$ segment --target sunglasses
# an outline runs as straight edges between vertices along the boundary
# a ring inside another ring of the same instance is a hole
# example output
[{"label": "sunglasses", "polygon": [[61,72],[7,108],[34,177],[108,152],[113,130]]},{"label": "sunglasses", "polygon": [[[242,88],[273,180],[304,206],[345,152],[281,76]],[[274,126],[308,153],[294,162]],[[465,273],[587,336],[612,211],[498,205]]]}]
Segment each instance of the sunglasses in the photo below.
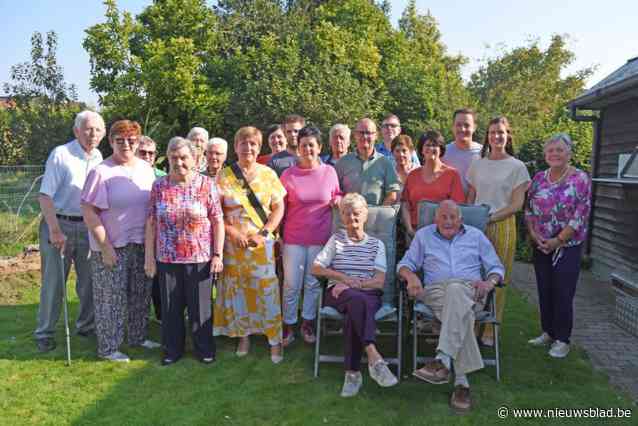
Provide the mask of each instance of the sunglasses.
[{"label": "sunglasses", "polygon": [[144,156],[155,156],[156,152],[155,151],[151,151],[140,149],[137,151],[139,155]]}]

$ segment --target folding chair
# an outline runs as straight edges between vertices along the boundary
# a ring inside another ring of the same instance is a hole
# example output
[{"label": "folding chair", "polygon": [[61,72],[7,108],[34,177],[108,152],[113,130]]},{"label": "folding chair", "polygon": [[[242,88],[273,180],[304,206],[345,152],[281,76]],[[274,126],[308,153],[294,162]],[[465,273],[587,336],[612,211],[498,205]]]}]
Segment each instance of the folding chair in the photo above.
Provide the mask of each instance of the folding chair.
[{"label": "folding chair", "polygon": [[[495,305],[495,293],[493,289],[488,295],[484,310],[475,313],[475,320],[479,325],[479,337],[480,339],[486,324],[492,324],[494,328],[494,358],[483,358],[484,364],[496,366],[496,379],[500,382],[500,364],[499,331],[500,324],[496,318]],[[413,370],[417,370],[417,364],[425,362],[433,358],[418,356],[418,341],[419,333],[417,326],[418,321],[431,327],[438,322],[432,310],[427,305],[420,301],[412,301],[412,310],[413,362]],[[473,226],[484,232],[488,223],[489,205],[473,205],[459,204],[464,224]],[[418,229],[429,224],[433,223],[434,216],[438,203],[422,201],[418,205]],[[498,287],[503,286],[499,282]],[[430,333],[429,337],[434,336]]]},{"label": "folding chair", "polygon": [[[381,240],[385,245],[387,261],[387,267],[385,278],[384,290],[394,290],[396,283],[396,228],[399,205],[393,206],[374,206],[368,207],[368,218],[364,229],[367,234]],[[316,336],[314,366],[314,376],[318,378],[319,370],[319,364],[323,362],[334,363],[344,363],[343,355],[322,354],[320,349],[323,338],[327,336],[324,323],[328,321],[333,322],[341,326],[345,317],[335,309],[328,306],[323,306],[323,288],[319,300],[316,327]],[[394,291],[398,298],[397,305],[399,311],[383,317],[374,316],[378,325],[385,324],[391,324],[395,330],[391,335],[396,335],[396,357],[383,357],[388,364],[396,366],[399,381],[401,377],[403,319],[403,291]],[[333,210],[333,231],[342,227],[339,214]],[[322,280],[322,287],[326,284]]]}]

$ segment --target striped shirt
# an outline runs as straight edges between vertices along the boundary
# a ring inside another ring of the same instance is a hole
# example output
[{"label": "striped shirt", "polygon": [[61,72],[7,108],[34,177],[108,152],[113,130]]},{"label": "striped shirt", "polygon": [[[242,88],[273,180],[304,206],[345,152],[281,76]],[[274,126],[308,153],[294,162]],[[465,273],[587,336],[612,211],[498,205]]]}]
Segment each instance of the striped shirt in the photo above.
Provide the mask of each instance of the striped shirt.
[{"label": "striped shirt", "polygon": [[[315,263],[325,268],[329,268],[349,276],[364,279],[369,279],[373,277],[376,270],[386,273],[386,261],[385,248],[383,242],[375,238],[365,234],[363,240],[359,242],[352,241],[347,235],[346,230],[339,230],[330,238],[324,247],[315,259]],[[332,279],[329,283],[329,287],[337,283]]]}]

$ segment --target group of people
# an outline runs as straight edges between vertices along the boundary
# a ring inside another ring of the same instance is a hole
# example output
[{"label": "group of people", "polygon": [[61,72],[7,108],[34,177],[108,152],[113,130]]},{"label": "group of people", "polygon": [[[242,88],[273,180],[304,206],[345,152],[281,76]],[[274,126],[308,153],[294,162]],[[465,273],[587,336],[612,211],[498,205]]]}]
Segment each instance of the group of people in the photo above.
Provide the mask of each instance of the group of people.
[{"label": "group of people", "polygon": [[[440,131],[426,131],[416,142],[402,132],[399,118],[392,113],[383,118],[379,143],[376,122],[365,117],[352,129],[341,123],[330,128],[328,154],[322,155],[322,133],[296,114],[269,128],[265,136],[271,153],[262,154],[263,132],[252,126],[241,127],[234,135],[233,146],[237,160],[227,165],[228,143],[195,126],[185,138],[173,137],[167,145],[168,174],[156,168],[157,144],[132,120],[113,122],[107,136],[113,154],[104,161],[97,147],[107,132],[101,115],[87,110],[77,115],[74,126],[75,140],[55,148],[48,158],[39,197],[43,218],[40,228],[43,279],[35,339],[40,351],[52,350],[62,294],[71,263],[75,265],[80,308],[75,331],[81,337],[96,333],[98,356],[106,360],[129,362],[122,345],[163,348],[162,365],[177,363],[185,352],[185,309],[196,358],[205,364],[215,362],[215,335],[237,338],[236,356],[249,354],[252,335],[265,335],[273,363],[280,363],[296,335],[313,344],[322,276],[328,280],[323,302],[344,314],[345,374],[342,397],[356,395],[362,383],[360,368],[362,354],[366,352],[371,378],[384,387],[398,383],[375,345],[376,319],[396,313],[396,285],[384,284],[387,265],[384,243],[364,232],[369,207],[401,204],[401,225],[409,245],[396,270],[407,283],[408,294],[428,304],[442,324],[436,358],[413,374],[430,383],[447,383],[453,373],[455,386],[449,403],[458,410],[469,410],[471,405],[467,374],[484,367],[474,332],[474,316],[496,284],[497,319],[501,322],[516,244],[516,213],[525,207],[525,218],[534,250],[543,334],[529,341],[533,345],[551,345],[550,356],[567,356],[573,318],[572,305],[590,208],[590,184],[587,174],[569,165],[573,143],[564,133],[547,140],[543,150],[549,168],[530,179],[526,166],[514,156],[511,126],[505,116],[489,120],[483,144],[475,142],[476,114],[472,109],[459,109],[452,115],[454,140],[446,144]],[[464,224],[459,203],[489,205],[489,222],[485,233]],[[440,203],[433,224],[419,229],[418,204],[424,200]],[[162,345],[147,339],[151,299],[162,329]],[[333,234],[332,211],[337,208],[344,227]],[[490,328],[482,335],[484,345],[494,344]],[[354,152],[349,152],[351,132],[354,136]],[[212,306],[211,299],[214,284],[217,292]]]}]

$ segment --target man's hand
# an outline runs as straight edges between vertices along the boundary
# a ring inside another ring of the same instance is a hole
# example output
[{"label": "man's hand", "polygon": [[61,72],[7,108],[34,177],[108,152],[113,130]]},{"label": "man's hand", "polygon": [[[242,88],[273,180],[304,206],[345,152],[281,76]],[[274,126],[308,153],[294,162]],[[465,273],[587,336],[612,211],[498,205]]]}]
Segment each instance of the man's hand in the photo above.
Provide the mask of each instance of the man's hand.
[{"label": "man's hand", "polygon": [[485,281],[476,281],[472,284],[475,289],[475,301],[480,301],[484,300],[489,293],[494,287],[494,284],[489,280]]},{"label": "man's hand", "polygon": [[63,252],[66,240],[66,237],[59,227],[58,229],[50,229],[49,242],[57,249],[61,252]]},{"label": "man's hand", "polygon": [[360,278],[352,277],[347,277],[341,281],[343,284],[350,288],[361,289],[362,287],[362,281]]},{"label": "man's hand", "polygon": [[346,290],[350,287],[345,284],[341,283],[338,283],[332,287],[331,292],[332,296],[336,299],[338,299],[341,293]]},{"label": "man's hand", "polygon": [[407,280],[407,291],[409,296],[413,298],[418,298],[424,291],[423,287],[420,282],[418,278],[417,278],[412,277]]}]

